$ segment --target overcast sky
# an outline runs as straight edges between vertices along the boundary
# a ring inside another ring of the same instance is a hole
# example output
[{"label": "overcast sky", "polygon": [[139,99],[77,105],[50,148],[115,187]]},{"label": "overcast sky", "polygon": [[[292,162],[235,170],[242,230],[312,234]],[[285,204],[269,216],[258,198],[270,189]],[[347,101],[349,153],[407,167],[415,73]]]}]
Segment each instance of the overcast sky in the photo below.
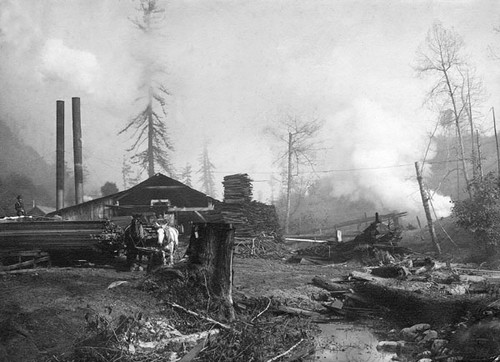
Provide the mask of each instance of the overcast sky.
[{"label": "overcast sky", "polygon": [[[417,78],[413,68],[417,51],[432,24],[438,21],[462,35],[471,60],[483,77],[489,95],[484,105],[485,131],[491,128],[488,110],[493,106],[500,106],[500,61],[493,59],[490,48],[500,47],[500,36],[493,28],[500,25],[500,2],[492,0],[415,1],[411,0],[359,1],[314,0],[252,1],[173,0],[165,3],[164,36],[154,44],[153,55],[167,70],[165,82],[169,90],[167,125],[175,145],[174,164],[179,171],[189,162],[196,171],[204,139],[209,139],[209,154],[216,167],[216,182],[222,195],[221,181],[224,175],[246,171],[255,181],[255,195],[265,201],[271,196],[266,180],[279,176],[279,167],[274,163],[276,148],[262,130],[285,114],[297,114],[305,119],[316,117],[326,121],[318,143],[327,149],[319,152],[317,169],[321,175],[335,176],[335,193],[355,195],[376,191],[385,206],[403,207],[407,199],[416,199],[413,163],[421,158],[436,116],[421,106],[430,82]],[[55,104],[58,99],[66,100],[66,120],[70,123],[71,97],[81,97],[84,164],[90,173],[85,189],[98,189],[106,181],[116,182],[121,190],[122,157],[129,143],[128,136],[116,136],[139,107],[134,102],[140,82],[141,56],[144,48],[130,19],[138,15],[136,1],[124,0],[12,0],[0,0],[0,78],[0,115],[15,131],[22,131],[24,140],[50,161],[55,161]],[[71,125],[67,123],[67,150],[71,150]]]}]

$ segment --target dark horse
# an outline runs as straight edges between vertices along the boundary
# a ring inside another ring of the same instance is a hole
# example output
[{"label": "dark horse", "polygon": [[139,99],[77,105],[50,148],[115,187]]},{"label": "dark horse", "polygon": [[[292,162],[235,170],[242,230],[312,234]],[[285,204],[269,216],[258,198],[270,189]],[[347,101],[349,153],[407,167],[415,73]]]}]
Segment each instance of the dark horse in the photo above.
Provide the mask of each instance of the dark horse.
[{"label": "dark horse", "polygon": [[143,254],[136,247],[144,247],[145,245],[146,232],[145,231],[141,221],[141,215],[134,215],[130,224],[126,228],[124,232],[124,241],[126,250],[127,260],[127,264],[132,265],[138,258],[141,262]]}]

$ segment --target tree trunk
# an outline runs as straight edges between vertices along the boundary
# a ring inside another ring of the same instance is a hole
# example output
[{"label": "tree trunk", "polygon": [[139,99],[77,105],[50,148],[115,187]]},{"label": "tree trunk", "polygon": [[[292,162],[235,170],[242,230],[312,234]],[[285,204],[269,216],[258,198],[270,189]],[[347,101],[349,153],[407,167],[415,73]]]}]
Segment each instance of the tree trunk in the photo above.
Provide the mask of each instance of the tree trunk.
[{"label": "tree trunk", "polygon": [[155,172],[154,165],[154,151],[153,147],[154,129],[153,119],[152,98],[151,92],[150,90],[149,101],[147,110],[148,124],[148,147],[147,151],[148,165],[148,176],[150,177],[154,176]]},{"label": "tree trunk", "polygon": [[190,263],[194,264],[198,264],[205,276],[206,280],[206,285],[210,294],[211,299],[219,300],[223,308],[224,317],[230,321],[235,319],[232,296],[234,232],[234,228],[229,224],[217,223],[219,224],[195,224],[192,229],[189,249],[188,251]]},{"label": "tree trunk", "polygon": [[[446,70],[443,71],[444,74],[449,96],[451,100],[453,107],[454,119],[458,137],[459,145],[460,156],[462,163],[464,177],[466,184],[466,188],[469,196],[472,200],[472,193],[470,187],[470,183],[467,168],[463,140],[461,132],[460,123],[460,116],[457,107],[454,92],[448,74]],[[446,68],[443,63],[443,69],[447,69]]]}]

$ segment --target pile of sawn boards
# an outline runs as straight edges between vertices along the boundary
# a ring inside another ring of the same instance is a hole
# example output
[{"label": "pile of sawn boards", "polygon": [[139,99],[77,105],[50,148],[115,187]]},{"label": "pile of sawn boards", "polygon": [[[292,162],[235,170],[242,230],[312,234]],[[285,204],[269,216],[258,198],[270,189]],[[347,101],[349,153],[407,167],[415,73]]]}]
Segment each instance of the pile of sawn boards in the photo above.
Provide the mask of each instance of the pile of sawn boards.
[{"label": "pile of sawn boards", "polygon": [[99,236],[104,232],[106,221],[13,221],[11,222],[0,222],[0,248],[2,251],[13,250],[31,250],[35,249],[45,251],[60,251],[90,249],[96,245],[99,241]]}]

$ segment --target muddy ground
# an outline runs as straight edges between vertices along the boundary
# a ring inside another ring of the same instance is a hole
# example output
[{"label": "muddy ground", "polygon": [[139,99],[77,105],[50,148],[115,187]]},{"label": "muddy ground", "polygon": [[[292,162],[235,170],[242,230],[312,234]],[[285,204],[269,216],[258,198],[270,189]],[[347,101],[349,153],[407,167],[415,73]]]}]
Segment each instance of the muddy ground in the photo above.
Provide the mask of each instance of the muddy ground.
[{"label": "muddy ground", "polygon": [[[72,346],[83,334],[87,321],[97,313],[105,313],[112,318],[117,318],[121,315],[131,316],[141,313],[154,317],[162,314],[162,303],[149,294],[135,287],[147,276],[145,271],[129,271],[124,268],[124,261],[115,258],[104,265],[88,265],[81,267],[52,267],[25,274],[0,275],[0,361],[43,361],[70,351]],[[285,300],[289,305],[306,308],[310,306],[312,294],[321,291],[310,284],[314,276],[330,278],[348,275],[353,270],[361,270],[363,266],[355,262],[333,265],[292,264],[282,260],[246,258],[236,255],[234,261],[234,292],[252,296],[271,296]],[[109,289],[110,284],[117,281],[128,281],[129,283]]]},{"label": "muddy ground", "polygon": [[[33,273],[5,275],[0,277],[0,361],[37,361],[69,351],[73,343],[81,336],[86,325],[86,320],[95,313],[106,313],[117,318],[121,315],[134,315],[141,313],[152,316],[161,314],[162,310],[161,302],[134,287],[147,275],[144,271],[129,272],[119,262],[105,266],[83,267],[59,267],[45,268]],[[329,267],[312,265],[289,264],[281,260],[242,258],[236,256],[234,260],[234,290],[249,296],[272,296],[286,300],[293,305],[306,307],[310,300],[309,296],[320,289],[308,284],[315,275],[330,277],[349,274],[349,268],[342,265]],[[108,286],[115,281],[129,281],[124,285],[109,289]]]}]

